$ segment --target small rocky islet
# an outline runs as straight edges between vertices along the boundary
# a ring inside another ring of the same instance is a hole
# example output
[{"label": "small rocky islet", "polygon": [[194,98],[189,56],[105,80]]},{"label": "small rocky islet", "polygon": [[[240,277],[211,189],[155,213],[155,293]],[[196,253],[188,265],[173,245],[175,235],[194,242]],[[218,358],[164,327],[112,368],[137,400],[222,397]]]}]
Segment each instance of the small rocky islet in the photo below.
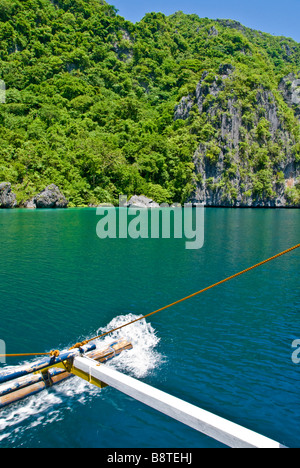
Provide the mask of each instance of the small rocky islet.
[{"label": "small rocky islet", "polygon": [[69,203],[68,201],[60,190],[55,184],[51,184],[48,186],[41,192],[26,202],[19,205],[17,203],[16,195],[12,191],[11,184],[8,182],[4,182],[0,184],[0,208],[5,209],[9,209],[18,207],[21,208],[35,209],[40,208],[40,209],[55,208],[67,208]]}]

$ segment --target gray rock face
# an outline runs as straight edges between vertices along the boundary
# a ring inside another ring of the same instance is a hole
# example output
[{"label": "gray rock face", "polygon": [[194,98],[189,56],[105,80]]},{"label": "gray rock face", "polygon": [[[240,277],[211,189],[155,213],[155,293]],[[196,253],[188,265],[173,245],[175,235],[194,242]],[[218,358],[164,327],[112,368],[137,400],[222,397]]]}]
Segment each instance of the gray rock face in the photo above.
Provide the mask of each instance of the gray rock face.
[{"label": "gray rock face", "polygon": [[282,94],[284,99],[288,105],[294,109],[296,115],[300,120],[300,72],[299,71],[297,75],[292,72],[282,79],[279,85],[279,89]]},{"label": "gray rock face", "polygon": [[186,120],[189,116],[189,114],[192,107],[194,103],[193,98],[193,97],[189,95],[190,96],[184,97],[182,98],[180,102],[175,108],[174,120],[181,119]]},{"label": "gray rock face", "polygon": [[27,201],[24,206],[26,207],[24,208],[31,209],[36,209],[36,205],[34,199]]},{"label": "gray rock face", "polygon": [[53,184],[47,186],[44,191],[35,196],[32,200],[28,201],[25,205],[27,209],[42,208],[66,208],[69,202],[61,192],[57,186]]},{"label": "gray rock face", "polygon": [[219,33],[217,29],[216,29],[213,25],[209,31],[209,35],[213,36],[217,36]]},{"label": "gray rock face", "polygon": [[139,195],[141,196],[134,195],[128,202],[127,206],[129,207],[146,208],[159,207],[159,204],[155,202],[151,199],[146,197],[147,196]]},{"label": "gray rock face", "polygon": [[[273,207],[296,206],[294,201],[290,197],[290,192],[299,186],[300,166],[295,157],[295,138],[285,125],[281,117],[280,104],[272,91],[258,83],[256,89],[250,89],[245,86],[245,92],[251,92],[256,97],[251,99],[251,107],[247,102],[234,92],[238,73],[231,64],[221,64],[217,74],[204,72],[194,92],[183,98],[174,110],[174,120],[180,119],[187,120],[191,115],[191,109],[198,108],[200,116],[204,116],[201,130],[205,125],[208,131],[200,133],[199,145],[193,156],[193,161],[195,169],[194,190],[188,201],[195,203],[202,202],[209,206],[234,206]],[[279,89],[286,104],[293,109],[296,117],[300,118],[300,72],[299,75],[290,74],[281,81]],[[269,167],[264,166],[264,158],[269,158]]]},{"label": "gray rock face", "polygon": [[7,182],[4,182],[0,184],[0,208],[14,208],[17,204],[16,200],[16,196],[11,190],[11,184]]}]

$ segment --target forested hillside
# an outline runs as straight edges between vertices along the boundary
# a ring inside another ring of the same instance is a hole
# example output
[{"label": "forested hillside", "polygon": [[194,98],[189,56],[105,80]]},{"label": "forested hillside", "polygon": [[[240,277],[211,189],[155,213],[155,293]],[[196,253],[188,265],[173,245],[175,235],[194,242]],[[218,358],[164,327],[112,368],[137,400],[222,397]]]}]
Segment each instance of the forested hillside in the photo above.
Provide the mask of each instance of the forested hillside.
[{"label": "forested hillside", "polygon": [[273,36],[248,29],[233,21],[201,19],[196,15],[186,15],[180,12],[168,17],[160,13],[149,13],[135,26],[118,15],[116,9],[101,0],[0,0],[0,77],[6,84],[6,102],[0,105],[0,182],[10,182],[20,206],[51,183],[56,184],[70,202],[69,206],[86,206],[103,202],[118,203],[118,194],[143,194],[161,202],[207,201],[219,205],[300,205],[299,167],[300,157],[300,45],[291,39]]}]

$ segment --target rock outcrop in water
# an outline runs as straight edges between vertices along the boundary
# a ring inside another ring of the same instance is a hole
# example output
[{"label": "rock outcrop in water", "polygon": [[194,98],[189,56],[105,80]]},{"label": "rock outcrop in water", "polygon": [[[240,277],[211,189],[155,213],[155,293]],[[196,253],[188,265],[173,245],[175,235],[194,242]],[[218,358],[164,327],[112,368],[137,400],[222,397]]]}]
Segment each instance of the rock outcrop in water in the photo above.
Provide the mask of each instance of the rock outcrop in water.
[{"label": "rock outcrop in water", "polygon": [[193,203],[202,202],[209,206],[232,206],[275,207],[300,206],[299,188],[300,180],[300,149],[293,133],[287,123],[282,117],[282,106],[279,95],[280,92],[285,102],[293,111],[294,115],[290,121],[297,125],[296,118],[300,119],[300,75],[290,74],[279,82],[278,96],[262,83],[249,82],[230,64],[220,65],[218,74],[204,72],[193,94],[184,97],[175,109],[174,120],[181,119],[191,121],[191,133],[198,133],[200,142],[193,158],[195,169],[194,190],[190,199]]},{"label": "rock outcrop in water", "polygon": [[159,207],[159,204],[147,197],[142,195],[133,195],[128,202],[127,206],[129,207],[144,208],[148,208]]},{"label": "rock outcrop in water", "polygon": [[0,208],[13,208],[17,205],[16,196],[11,190],[11,184],[7,182],[4,182],[0,184]]},{"label": "rock outcrop in water", "polygon": [[48,186],[43,191],[34,197],[25,204],[25,207],[33,209],[36,208],[67,208],[69,202],[68,201],[57,186],[52,184]]}]

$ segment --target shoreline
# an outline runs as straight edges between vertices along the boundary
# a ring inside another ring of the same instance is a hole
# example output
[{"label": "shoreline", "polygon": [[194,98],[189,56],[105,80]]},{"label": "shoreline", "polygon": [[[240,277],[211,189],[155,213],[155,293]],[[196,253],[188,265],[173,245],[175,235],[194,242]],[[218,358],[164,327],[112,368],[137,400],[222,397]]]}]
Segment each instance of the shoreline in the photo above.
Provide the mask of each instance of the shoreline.
[{"label": "shoreline", "polygon": [[[84,209],[91,209],[106,208],[125,208],[148,209],[156,209],[167,208],[164,206],[160,207],[141,207],[137,206],[125,207],[121,207],[118,205],[114,206],[110,205],[101,205],[97,206],[80,206],[76,207],[54,208],[35,208],[35,209],[23,207],[5,208],[0,208],[0,212],[5,211],[13,211],[20,210],[28,212],[45,211],[66,211]],[[241,209],[251,209],[260,210],[264,209],[269,210],[293,210],[300,209],[300,206],[238,206],[216,205],[201,205],[205,208],[215,208],[232,209],[236,210]],[[200,205],[192,204],[192,208],[195,208]],[[184,205],[178,207],[184,208]],[[170,208],[174,208],[171,205]]]},{"label": "shoreline", "polygon": [[283,204],[281,200],[267,199],[259,199],[249,200],[249,204],[237,201],[231,203],[218,204],[212,203],[210,199],[203,201],[199,201],[194,197],[182,204],[177,202],[167,203],[158,203],[154,200],[144,195],[132,195],[128,202],[127,195],[119,195],[119,201],[118,205],[106,202],[100,202],[96,205],[92,204],[80,206],[68,206],[73,203],[69,201],[55,184],[50,184],[41,192],[27,201],[22,200],[18,204],[16,194],[11,191],[11,182],[4,182],[0,184],[0,209],[24,209],[29,210],[44,209],[51,210],[55,209],[90,208],[96,208],[111,207],[115,208],[122,207],[144,208],[183,207],[189,206],[194,207],[216,208],[249,209],[299,209],[300,205],[297,199],[295,204]]}]

